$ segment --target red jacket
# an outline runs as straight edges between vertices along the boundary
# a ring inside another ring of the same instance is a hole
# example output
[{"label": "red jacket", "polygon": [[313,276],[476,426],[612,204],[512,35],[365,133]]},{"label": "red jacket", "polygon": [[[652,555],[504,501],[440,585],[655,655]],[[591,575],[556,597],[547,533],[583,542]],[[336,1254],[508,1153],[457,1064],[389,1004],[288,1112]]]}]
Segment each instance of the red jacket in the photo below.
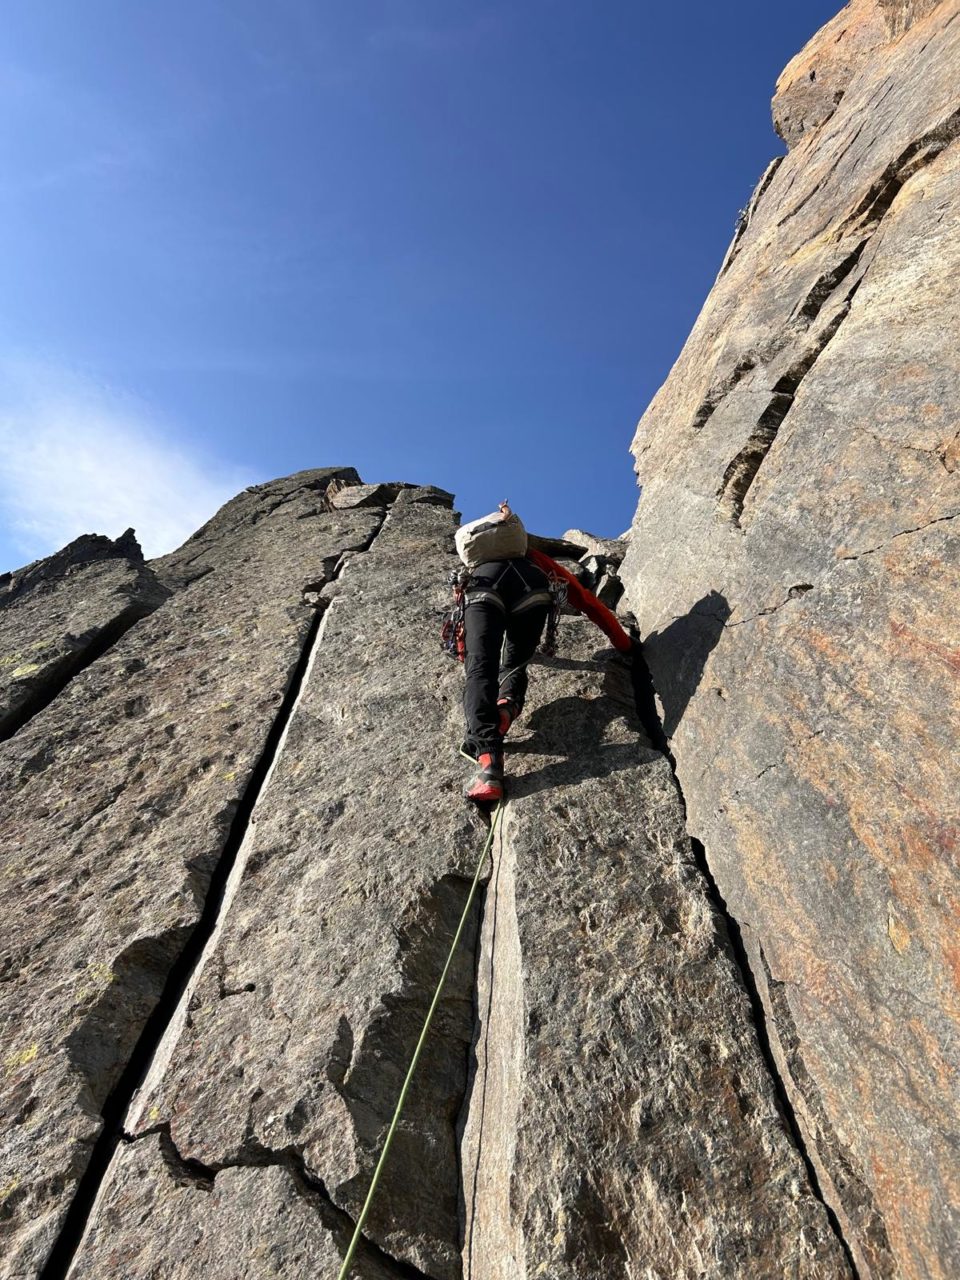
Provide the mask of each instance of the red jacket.
[{"label": "red jacket", "polygon": [[624,653],[630,652],[632,645],[631,638],[623,629],[614,613],[578,581],[574,575],[540,551],[528,548],[527,557],[550,577],[563,579],[567,584],[567,602],[579,612],[583,613],[606,634],[615,648]]}]

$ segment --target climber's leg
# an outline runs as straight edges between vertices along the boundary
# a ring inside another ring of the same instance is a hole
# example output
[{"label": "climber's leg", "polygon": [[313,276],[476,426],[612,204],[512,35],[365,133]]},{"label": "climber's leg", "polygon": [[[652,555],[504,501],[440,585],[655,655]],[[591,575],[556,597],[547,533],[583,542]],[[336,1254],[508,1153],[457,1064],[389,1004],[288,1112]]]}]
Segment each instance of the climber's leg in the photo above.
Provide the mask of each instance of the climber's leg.
[{"label": "climber's leg", "polygon": [[506,624],[506,638],[499,675],[499,700],[510,710],[510,721],[521,713],[524,704],[528,682],[527,666],[539,644],[549,611],[549,605],[542,603],[509,615]]},{"label": "climber's leg", "polygon": [[475,758],[486,752],[500,751],[502,743],[497,706],[498,674],[505,624],[504,609],[493,599],[470,600],[469,595],[464,612],[465,640],[466,646],[464,704],[466,723],[465,750]]}]

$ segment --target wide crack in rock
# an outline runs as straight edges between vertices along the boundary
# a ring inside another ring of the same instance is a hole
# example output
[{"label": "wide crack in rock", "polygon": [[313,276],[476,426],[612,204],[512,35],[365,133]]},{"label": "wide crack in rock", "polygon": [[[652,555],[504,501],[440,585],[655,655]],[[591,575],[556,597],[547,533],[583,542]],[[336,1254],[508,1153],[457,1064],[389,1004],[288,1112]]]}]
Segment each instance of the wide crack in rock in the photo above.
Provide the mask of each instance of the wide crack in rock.
[{"label": "wide crack in rock", "polygon": [[[433,633],[450,563],[454,519],[433,489],[401,491],[373,547],[320,595],[326,607],[322,637],[272,777],[257,811],[230,909],[129,1114],[127,1127],[134,1135],[164,1123],[184,1158],[218,1172],[215,1186],[255,1152],[293,1153],[340,1213],[355,1220],[466,894],[484,828],[459,798],[463,769],[452,749],[459,726],[459,674],[422,635]],[[458,1273],[456,1119],[463,1097],[472,1020],[473,960],[468,936],[448,980],[366,1232],[370,1245],[392,1260],[393,1273],[452,1280]],[[126,1240],[144,1208],[130,1179],[129,1149],[118,1151],[77,1262],[95,1272],[105,1223]],[[396,789],[392,763],[413,722],[417,723],[420,788]],[[344,1245],[328,1235],[313,1241],[316,1258]],[[239,1218],[250,1210],[240,1201],[229,1212]]]},{"label": "wide crack in rock", "polygon": [[[372,513],[322,513],[311,524],[295,523],[306,499],[315,507],[334,470],[277,482],[292,494],[289,508],[252,529],[245,515],[257,498],[241,494],[209,525],[239,524],[242,534],[191,538],[192,554],[208,554],[208,573],[191,583],[167,584],[165,606],[143,619],[59,692],[53,711],[36,717],[0,747],[0,819],[6,835],[6,870],[0,900],[8,927],[0,1009],[6,1047],[0,1104],[9,1120],[0,1137],[6,1175],[4,1275],[41,1274],[62,1229],[59,1268],[64,1268],[97,1178],[91,1171],[78,1198],[78,1183],[94,1152],[94,1165],[108,1157],[124,1101],[143,1067],[145,1049],[164,1020],[157,1013],[183,976],[189,945],[218,867],[256,787],[257,766],[270,751],[270,730],[315,613],[301,603],[302,574],[311,572],[314,554],[361,544],[372,532]],[[42,561],[42,585],[55,624],[64,595]],[[69,1204],[75,1201],[70,1228],[63,1227]],[[303,546],[303,528],[312,529],[311,545]],[[109,557],[123,570],[124,555]]]},{"label": "wide crack in rock", "polygon": [[[102,1125],[54,1245],[41,1272],[42,1280],[59,1280],[67,1275],[114,1152],[127,1125],[127,1113],[135,1092],[152,1066],[164,1039],[185,1018],[197,972],[202,966],[204,955],[222,922],[243,866],[241,857],[260,797],[275,767],[321,632],[324,609],[316,610],[300,655],[234,817],[220,857],[211,874],[199,917],[194,927],[178,930],[159,953],[153,940],[138,941],[114,964],[114,974],[124,985],[141,985],[145,974],[157,975],[143,1003],[142,1019],[132,1021],[131,1032],[140,1020],[142,1030],[130,1049],[118,1048],[126,1066],[101,1106]],[[104,1076],[101,1069],[81,1056],[101,1041],[95,1028],[121,1019],[109,1009],[122,1009],[129,1019],[130,995],[113,981],[106,1002],[102,1001],[67,1043],[74,1062],[91,1081]],[[383,521],[354,550],[362,553],[373,543]],[[347,560],[341,556],[329,580],[333,582]],[[129,971],[129,984],[120,975]],[[156,978],[163,979],[158,991]]]},{"label": "wide crack in rock", "polygon": [[655,1257],[664,1274],[691,1277],[845,1276],[854,1273],[781,1106],[778,1075],[746,998],[751,976],[737,965],[721,900],[683,832],[683,806],[667,760],[637,743],[630,674],[613,655],[589,657],[591,634],[585,623],[568,623],[561,656],[534,669],[530,710],[511,735],[511,786],[485,906],[478,971],[477,1063],[464,1123],[464,1273],[468,1280],[516,1280],[546,1273],[558,1280],[626,1279]]}]

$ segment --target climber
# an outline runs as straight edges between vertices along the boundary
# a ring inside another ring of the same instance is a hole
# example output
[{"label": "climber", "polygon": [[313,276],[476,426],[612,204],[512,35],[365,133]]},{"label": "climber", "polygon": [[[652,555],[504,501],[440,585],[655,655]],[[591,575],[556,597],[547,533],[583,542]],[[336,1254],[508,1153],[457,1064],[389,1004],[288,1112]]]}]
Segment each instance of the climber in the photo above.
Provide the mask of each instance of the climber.
[{"label": "climber", "polygon": [[528,681],[527,666],[539,644],[551,608],[552,588],[565,587],[567,603],[600,626],[620,652],[630,653],[634,643],[610,610],[580,584],[576,577],[543,553],[528,547],[526,530],[518,517],[504,501],[498,511],[461,527],[455,535],[456,549],[468,573],[463,575],[463,653],[466,681],[464,700],[467,734],[461,751],[480,765],[479,772],[466,790],[466,797],[479,804],[495,804],[503,798],[503,739],[523,708]]}]

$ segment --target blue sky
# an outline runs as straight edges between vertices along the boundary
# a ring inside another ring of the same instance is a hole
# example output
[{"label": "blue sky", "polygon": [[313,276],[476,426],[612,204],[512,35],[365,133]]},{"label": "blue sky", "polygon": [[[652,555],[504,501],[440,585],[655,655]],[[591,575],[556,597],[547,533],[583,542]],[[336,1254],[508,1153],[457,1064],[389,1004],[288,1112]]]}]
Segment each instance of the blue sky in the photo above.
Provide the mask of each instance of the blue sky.
[{"label": "blue sky", "polygon": [[81,532],[137,528],[149,555],[170,549],[240,487],[310,466],[354,464],[366,479],[405,479],[452,488],[467,518],[508,497],[533,528],[554,534],[574,525],[612,536],[628,526],[637,497],[628,446],[636,421],[669,370],[713,281],[739,211],[769,159],[784,150],[770,124],[769,101],[779,70],[839,7],[838,0],[777,6],[758,0],[664,6],[560,0],[188,0],[147,5],[121,0],[5,0],[0,70],[0,571],[46,553]]}]

